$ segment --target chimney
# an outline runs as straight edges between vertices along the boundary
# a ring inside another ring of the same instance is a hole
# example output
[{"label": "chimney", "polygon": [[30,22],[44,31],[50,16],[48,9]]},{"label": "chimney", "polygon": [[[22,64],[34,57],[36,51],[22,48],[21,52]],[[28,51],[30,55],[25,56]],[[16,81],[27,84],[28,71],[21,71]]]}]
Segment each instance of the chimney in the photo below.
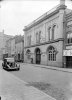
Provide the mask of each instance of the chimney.
[{"label": "chimney", "polygon": [[65,5],[65,0],[60,0],[60,5]]}]

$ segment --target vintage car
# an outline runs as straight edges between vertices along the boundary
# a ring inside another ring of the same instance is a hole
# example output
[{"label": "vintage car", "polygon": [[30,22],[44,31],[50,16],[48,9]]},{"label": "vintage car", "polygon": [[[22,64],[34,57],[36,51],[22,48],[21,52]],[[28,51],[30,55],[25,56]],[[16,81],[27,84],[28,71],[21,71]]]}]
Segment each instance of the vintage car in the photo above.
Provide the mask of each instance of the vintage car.
[{"label": "vintage car", "polygon": [[4,58],[3,60],[2,67],[3,65],[3,69],[10,71],[16,70],[20,70],[20,65],[15,62],[14,58]]}]

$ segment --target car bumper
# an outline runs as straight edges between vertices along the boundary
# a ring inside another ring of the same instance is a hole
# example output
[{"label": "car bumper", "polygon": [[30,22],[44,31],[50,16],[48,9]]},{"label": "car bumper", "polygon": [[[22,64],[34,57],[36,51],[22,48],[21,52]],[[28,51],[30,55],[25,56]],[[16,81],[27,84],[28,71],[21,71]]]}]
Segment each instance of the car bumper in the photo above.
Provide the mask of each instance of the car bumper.
[{"label": "car bumper", "polygon": [[19,66],[18,68],[4,68],[6,67],[2,68],[8,71],[15,71],[20,70]]}]

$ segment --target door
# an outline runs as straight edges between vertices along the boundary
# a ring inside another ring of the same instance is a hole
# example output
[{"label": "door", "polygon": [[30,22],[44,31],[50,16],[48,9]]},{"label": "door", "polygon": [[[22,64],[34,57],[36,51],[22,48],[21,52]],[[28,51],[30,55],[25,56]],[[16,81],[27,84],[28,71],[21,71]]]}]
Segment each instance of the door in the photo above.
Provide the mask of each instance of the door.
[{"label": "door", "polygon": [[66,67],[68,68],[72,68],[72,56],[67,56],[66,59]]},{"label": "door", "polygon": [[18,61],[20,61],[20,54],[18,54]]},{"label": "door", "polygon": [[40,64],[41,60],[41,55],[39,47],[36,51],[36,64]]}]

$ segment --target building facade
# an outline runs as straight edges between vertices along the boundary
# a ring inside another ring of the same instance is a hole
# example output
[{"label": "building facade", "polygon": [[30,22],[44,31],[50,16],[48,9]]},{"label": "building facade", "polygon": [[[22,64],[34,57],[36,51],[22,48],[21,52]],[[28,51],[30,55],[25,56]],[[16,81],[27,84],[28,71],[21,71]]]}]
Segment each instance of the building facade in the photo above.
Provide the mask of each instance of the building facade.
[{"label": "building facade", "polygon": [[11,37],[10,39],[6,41],[6,50],[8,54],[8,57],[11,57]]},{"label": "building facade", "polygon": [[63,52],[65,48],[65,44],[66,38],[65,40],[66,32],[65,33],[66,25],[66,16],[67,12],[71,11],[70,9],[69,11],[65,5],[65,0],[61,0],[59,5],[54,8],[37,19],[32,22],[32,23],[27,26],[25,26],[24,30],[25,34],[24,35],[24,61],[28,63],[42,64],[50,66],[64,67],[65,59],[63,55]]},{"label": "building facade", "polygon": [[3,44],[3,38],[4,30],[0,32],[0,61],[3,57],[2,56],[3,52],[2,52],[4,47]]},{"label": "building facade", "polygon": [[9,39],[9,40],[6,41],[6,49],[5,49],[8,54],[8,57],[15,57],[15,60],[18,61],[22,61],[23,63],[24,57],[24,36],[18,35],[14,37]]},{"label": "building facade", "polygon": [[24,60],[24,36],[18,36],[16,39],[15,43],[16,47],[16,60],[20,62],[23,62]]},{"label": "building facade", "polygon": [[4,29],[1,33],[0,31],[0,59],[3,59],[4,57],[8,57],[7,46],[6,48],[7,44],[6,46],[6,41],[12,37],[14,37],[9,35],[4,34]]},{"label": "building facade", "polygon": [[71,68],[72,66],[72,12],[71,12],[67,14],[66,17],[66,29],[65,42],[64,55],[64,59],[65,67],[69,68],[67,67]]}]

